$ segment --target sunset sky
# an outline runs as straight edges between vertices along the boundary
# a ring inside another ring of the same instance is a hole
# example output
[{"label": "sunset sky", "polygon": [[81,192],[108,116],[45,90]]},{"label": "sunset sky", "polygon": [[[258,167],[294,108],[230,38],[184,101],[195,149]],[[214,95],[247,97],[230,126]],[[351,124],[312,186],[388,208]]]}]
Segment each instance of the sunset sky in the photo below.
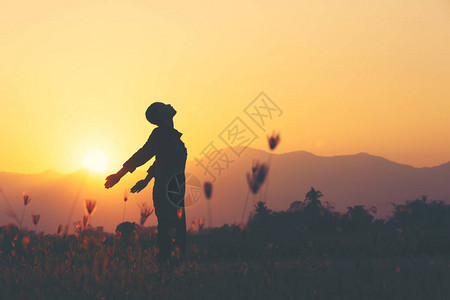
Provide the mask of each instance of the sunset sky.
[{"label": "sunset sky", "polygon": [[440,165],[450,160],[450,0],[407,0],[223,1],[47,1],[0,1],[0,171],[33,173],[51,169],[62,172],[72,172],[82,167],[87,153],[100,150],[110,160],[106,171],[117,171],[125,160],[145,142],[154,126],[145,121],[145,110],[154,100],[172,104],[178,112],[174,120],[175,126],[182,134],[191,160],[211,141],[224,148],[217,136],[235,117],[245,117],[243,110],[262,90],[282,109],[283,114],[270,122],[251,147],[267,149],[265,135],[273,130],[281,132],[282,141],[278,153],[302,150],[326,156],[366,152],[417,167]]}]

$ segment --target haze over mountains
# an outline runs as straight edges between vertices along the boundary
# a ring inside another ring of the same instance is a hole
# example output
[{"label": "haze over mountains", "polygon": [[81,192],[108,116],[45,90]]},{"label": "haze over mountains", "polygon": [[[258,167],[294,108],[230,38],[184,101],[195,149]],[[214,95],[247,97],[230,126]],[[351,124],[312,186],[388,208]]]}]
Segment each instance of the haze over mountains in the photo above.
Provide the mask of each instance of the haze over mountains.
[{"label": "haze over mountains", "polygon": [[[347,207],[354,205],[377,206],[379,218],[389,215],[393,209],[391,203],[403,203],[407,200],[413,200],[425,195],[432,199],[450,202],[450,162],[439,166],[428,168],[418,168],[393,162],[383,158],[364,153],[352,155],[325,157],[317,156],[304,151],[298,151],[282,154],[273,154],[268,179],[267,206],[274,211],[286,210],[293,201],[302,200],[311,187],[318,189],[324,194],[322,201],[328,201],[336,206],[336,210],[345,212]],[[30,218],[30,214],[41,214],[41,219],[37,229],[53,234],[59,224],[67,225],[70,208],[75,205],[70,223],[81,219],[84,213],[84,198],[97,199],[98,207],[90,221],[93,226],[104,226],[105,230],[112,232],[123,219],[124,192],[132,187],[137,180],[144,178],[148,164],[126,176],[112,189],[106,190],[103,185],[106,174],[97,174],[84,169],[71,174],[63,174],[51,171],[35,174],[20,174],[0,172],[0,187],[4,192],[0,198],[0,208],[3,212],[8,207],[5,200],[5,195],[20,219],[23,207],[22,192],[27,191],[32,199],[25,212],[24,227],[33,228]],[[216,172],[216,179],[213,184],[213,194],[211,199],[213,226],[219,226],[240,220],[248,190],[246,175],[250,170],[254,159],[267,162],[270,154],[264,151],[251,148],[233,148],[237,152],[241,152],[240,157],[230,148],[221,149],[233,161],[220,175]],[[146,202],[152,206],[151,192],[153,180],[146,189],[138,194],[128,194],[128,200],[126,204],[126,220],[138,222],[140,213],[138,203]],[[194,216],[207,218],[206,198],[202,195],[195,204],[186,209],[188,228]],[[197,164],[194,159],[187,162],[186,172],[195,175],[201,183],[209,178]],[[2,212],[0,216],[0,226],[14,220]],[[246,216],[257,198],[251,195]],[[147,222],[147,226],[156,224],[156,218],[153,214]],[[79,196],[76,201],[76,196],[79,191]]]}]

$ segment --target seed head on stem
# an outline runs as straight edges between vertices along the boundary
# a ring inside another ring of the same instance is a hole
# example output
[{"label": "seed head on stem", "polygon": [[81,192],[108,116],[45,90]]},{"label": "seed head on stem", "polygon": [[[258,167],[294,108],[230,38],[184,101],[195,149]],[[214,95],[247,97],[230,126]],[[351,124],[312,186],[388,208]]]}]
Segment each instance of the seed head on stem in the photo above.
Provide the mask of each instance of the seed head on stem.
[{"label": "seed head on stem", "polygon": [[143,226],[149,216],[154,212],[154,208],[150,208],[145,202],[140,205],[139,205],[141,212],[140,225]]},{"label": "seed head on stem", "polygon": [[86,199],[85,202],[85,207],[87,215],[92,215],[96,208],[97,203],[96,200],[88,199]]},{"label": "seed head on stem", "polygon": [[280,135],[278,132],[276,135],[274,131],[272,134],[272,135],[267,137],[268,142],[270,150],[272,151],[276,148],[279,143],[280,139]]},{"label": "seed head on stem", "polygon": [[34,225],[37,226],[37,223],[38,225],[40,219],[40,215],[38,214],[34,215],[31,215],[31,219]]}]

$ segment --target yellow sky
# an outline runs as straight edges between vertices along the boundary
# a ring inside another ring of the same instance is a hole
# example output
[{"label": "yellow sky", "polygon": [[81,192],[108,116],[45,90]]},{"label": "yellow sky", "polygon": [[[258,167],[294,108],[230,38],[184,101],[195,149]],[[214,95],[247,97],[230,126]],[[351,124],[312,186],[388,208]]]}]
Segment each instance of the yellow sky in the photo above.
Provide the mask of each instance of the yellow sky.
[{"label": "yellow sky", "polygon": [[[174,124],[182,133],[191,160],[237,116],[243,116],[243,109],[263,90],[283,109],[283,115],[268,125],[266,131],[279,130],[282,136],[279,152],[306,150],[321,156],[366,152],[416,166],[432,166],[450,161],[450,2],[443,0],[407,0],[223,1],[63,1],[0,1],[0,171],[32,173],[50,169],[69,173],[81,167],[84,154],[91,149],[98,148],[106,152],[114,171],[144,143],[153,128],[144,118],[145,108],[155,100],[169,102],[179,111]],[[251,147],[266,149],[264,133]]]}]

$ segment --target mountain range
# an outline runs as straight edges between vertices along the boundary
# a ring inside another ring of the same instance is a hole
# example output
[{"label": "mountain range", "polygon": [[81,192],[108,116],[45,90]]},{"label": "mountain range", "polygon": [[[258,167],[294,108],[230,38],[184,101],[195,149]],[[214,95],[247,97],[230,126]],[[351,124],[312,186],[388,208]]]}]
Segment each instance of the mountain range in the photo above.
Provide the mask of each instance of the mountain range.
[{"label": "mountain range", "polygon": [[[368,207],[376,206],[378,218],[387,218],[392,212],[392,203],[401,204],[408,200],[414,200],[425,195],[429,198],[450,202],[450,162],[438,166],[419,168],[393,162],[384,158],[364,153],[325,157],[302,151],[277,154],[251,148],[235,147],[222,149],[197,159],[188,160],[186,170],[188,180],[186,191],[196,201],[186,209],[188,228],[195,217],[205,217],[207,226],[212,220],[213,227],[240,221],[248,193],[249,197],[245,215],[245,221],[257,200],[264,200],[269,208],[274,211],[287,210],[293,201],[303,201],[306,193],[313,187],[321,191],[324,196],[320,199],[334,205],[337,211],[345,212],[348,206],[361,205]],[[90,220],[91,226],[103,226],[105,231],[113,232],[118,224],[124,220],[124,206],[126,205],[125,220],[139,222],[140,214],[139,204],[145,202],[152,206],[151,192],[153,181],[140,194],[132,194],[128,192],[135,182],[145,177],[147,167],[143,167],[126,176],[113,188],[106,190],[103,185],[106,175],[95,173],[85,169],[69,174],[64,174],[49,170],[38,174],[23,174],[0,172],[0,210],[8,210],[8,201],[16,214],[21,219],[23,208],[22,192],[30,193],[31,201],[25,209],[23,226],[32,229],[31,214],[40,214],[41,218],[36,230],[54,233],[59,224],[65,225],[81,219],[84,213],[84,199],[96,199],[97,208]],[[249,194],[246,176],[255,161],[270,163],[267,179],[257,195]],[[207,200],[200,191],[204,181],[211,181],[214,185],[211,199]],[[0,215],[0,225],[15,221],[3,211]],[[156,218],[153,214],[147,222],[147,226],[156,225]],[[209,174],[197,161],[205,165],[209,164]],[[211,205],[211,220],[208,215],[207,202]],[[222,168],[219,174],[217,166]],[[126,194],[127,202],[123,202]],[[73,206],[73,214],[69,217]]]}]

